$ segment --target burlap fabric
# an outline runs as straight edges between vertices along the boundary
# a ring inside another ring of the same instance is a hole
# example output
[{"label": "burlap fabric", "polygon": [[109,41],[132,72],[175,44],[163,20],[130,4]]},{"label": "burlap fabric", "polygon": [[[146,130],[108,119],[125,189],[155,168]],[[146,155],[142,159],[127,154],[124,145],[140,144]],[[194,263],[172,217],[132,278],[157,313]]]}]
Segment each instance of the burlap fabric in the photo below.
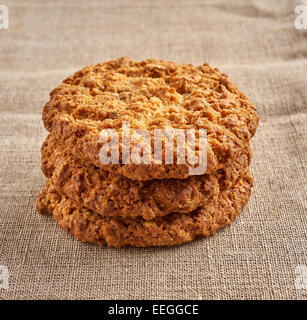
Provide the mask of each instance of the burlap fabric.
[{"label": "burlap fabric", "polygon": [[[301,2],[288,0],[230,1],[160,1],[13,1],[1,0],[9,9],[9,30],[0,30],[0,160],[0,265],[6,266],[10,273],[8,289],[0,289],[0,298],[8,299],[307,299],[307,290],[295,288],[296,266],[307,265],[306,146],[307,116],[307,30],[296,30],[294,26],[295,15],[294,8]],[[152,57],[197,64],[207,61],[230,75],[257,106],[262,119],[252,144],[253,152],[252,171],[256,183],[250,201],[236,221],[210,238],[171,248],[136,249],[132,248],[116,249],[80,243],[58,227],[52,218],[37,214],[34,201],[45,181],[40,169],[40,147],[46,135],[41,119],[42,106],[48,99],[49,91],[76,70],[86,65],[118,57],[125,55],[137,60]]]}]

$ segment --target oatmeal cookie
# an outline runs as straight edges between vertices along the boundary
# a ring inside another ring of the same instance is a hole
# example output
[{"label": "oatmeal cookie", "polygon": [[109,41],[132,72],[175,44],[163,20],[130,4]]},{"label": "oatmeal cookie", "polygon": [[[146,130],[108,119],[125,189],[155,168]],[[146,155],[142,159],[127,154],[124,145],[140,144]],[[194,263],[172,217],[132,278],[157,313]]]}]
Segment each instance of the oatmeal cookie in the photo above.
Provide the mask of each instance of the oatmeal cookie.
[{"label": "oatmeal cookie", "polygon": [[91,242],[101,245],[106,243],[108,246],[119,247],[128,245],[138,247],[161,246],[171,246],[181,244],[190,241],[199,236],[208,237],[214,234],[217,230],[229,224],[235,219],[249,199],[252,185],[252,180],[248,172],[243,178],[239,179],[232,189],[225,190],[219,195],[218,200],[214,200],[199,208],[190,213],[174,213],[148,221],[141,218],[103,217],[84,207],[79,206],[66,196],[58,192],[56,188],[52,185],[51,180],[48,181],[42,193],[37,200],[37,208],[40,213],[52,214],[54,218],[60,226],[79,240],[85,242]]},{"label": "oatmeal cookie", "polygon": [[[151,141],[150,164],[136,164],[132,163],[102,164],[98,155],[104,143],[98,139],[100,132],[105,129],[114,129],[121,135],[123,122],[129,122],[131,131],[137,129],[146,129],[152,138],[154,129],[207,129],[207,175],[225,167],[243,153],[258,124],[258,116],[255,107],[227,76],[205,64],[198,66],[188,65],[167,61],[151,59],[137,62],[125,57],[111,61],[86,67],[67,79],[50,93],[50,100],[45,106],[43,112],[44,125],[75,157],[107,170],[120,174],[128,178],[141,181],[171,178],[184,179],[189,176],[189,164],[177,164],[176,142],[173,156],[174,164],[166,164],[163,158],[162,165],[153,159],[153,141]],[[130,151],[139,142],[133,140],[130,146]],[[198,137],[196,137],[196,156],[198,151]],[[188,144],[182,144],[187,155]],[[119,154],[122,161],[122,145],[120,145]]]},{"label": "oatmeal cookie", "polygon": [[91,165],[68,154],[52,135],[49,135],[42,147],[42,170],[48,178],[52,177],[52,183],[60,193],[64,193],[80,206],[84,206],[104,216],[126,216],[135,217],[140,216],[147,220],[166,215],[172,212],[189,212],[206,203],[217,198],[220,190],[231,188],[238,178],[243,176],[250,163],[251,154],[249,148],[232,163],[214,174],[198,176],[191,176],[186,179],[172,179],[144,181],[131,180],[120,175]]}]

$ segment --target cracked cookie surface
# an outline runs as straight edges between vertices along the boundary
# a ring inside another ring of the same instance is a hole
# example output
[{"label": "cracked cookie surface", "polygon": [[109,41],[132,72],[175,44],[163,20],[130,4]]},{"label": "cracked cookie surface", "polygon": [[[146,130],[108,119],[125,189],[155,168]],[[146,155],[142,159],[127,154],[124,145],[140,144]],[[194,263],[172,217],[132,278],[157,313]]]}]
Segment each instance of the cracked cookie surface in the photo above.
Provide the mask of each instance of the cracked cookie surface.
[{"label": "cracked cookie surface", "polygon": [[[104,129],[114,129],[120,133],[123,121],[128,121],[132,129],[146,129],[152,134],[154,129],[164,129],[170,127],[176,129],[207,129],[207,169],[206,173],[210,174],[224,167],[242,154],[255,131],[258,123],[258,116],[255,107],[227,76],[205,64],[200,66],[186,65],[173,62],[153,59],[137,62],[127,58],[121,58],[111,61],[86,67],[67,79],[50,93],[50,100],[45,106],[43,112],[43,120],[46,128],[75,156],[96,166],[122,175],[130,179],[144,181],[148,180],[172,178],[183,179],[189,177],[189,166],[185,164],[176,164],[177,155],[175,147],[174,158],[174,164],[159,164],[154,161],[149,164],[102,164],[99,159],[99,152],[103,144],[99,139],[99,133]],[[136,142],[131,142],[131,149],[135,146]],[[189,149],[185,144],[185,150]]]}]

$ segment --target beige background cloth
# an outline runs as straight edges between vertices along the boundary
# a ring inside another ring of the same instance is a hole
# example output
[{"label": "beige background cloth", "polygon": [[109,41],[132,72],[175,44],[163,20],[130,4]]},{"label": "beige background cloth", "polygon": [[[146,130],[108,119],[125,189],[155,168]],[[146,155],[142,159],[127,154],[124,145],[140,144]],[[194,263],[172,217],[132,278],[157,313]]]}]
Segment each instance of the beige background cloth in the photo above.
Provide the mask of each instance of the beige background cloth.
[{"label": "beige background cloth", "polygon": [[[0,289],[0,297],[4,299],[307,299],[307,290],[295,288],[295,266],[307,264],[306,145],[307,121],[307,30],[296,30],[294,26],[295,15],[294,9],[301,1],[280,0],[228,1],[217,0],[167,1],[162,0],[134,1],[15,1],[1,0],[1,4],[8,5],[10,22],[8,30],[0,30],[0,212],[0,264],[8,267],[10,274],[8,290]],[[237,220],[211,238],[199,240],[178,247],[141,249],[133,248],[116,249],[80,243],[58,227],[51,217],[41,216],[35,210],[35,200],[45,181],[40,169],[40,147],[47,133],[41,121],[41,111],[50,91],[65,78],[84,66],[127,55],[136,60],[152,57],[187,63],[200,64],[206,61],[230,75],[257,106],[262,119],[252,144],[253,150],[252,172],[256,181],[251,199]]]}]

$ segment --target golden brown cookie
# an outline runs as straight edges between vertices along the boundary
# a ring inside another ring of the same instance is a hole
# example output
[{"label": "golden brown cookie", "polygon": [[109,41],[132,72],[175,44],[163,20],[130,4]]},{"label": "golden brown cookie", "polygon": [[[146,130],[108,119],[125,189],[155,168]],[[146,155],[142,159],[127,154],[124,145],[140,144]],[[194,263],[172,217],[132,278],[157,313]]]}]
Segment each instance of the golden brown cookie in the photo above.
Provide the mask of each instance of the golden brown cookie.
[{"label": "golden brown cookie", "polygon": [[250,148],[233,162],[215,174],[199,176],[191,176],[186,179],[172,179],[144,181],[131,180],[118,174],[101,169],[77,159],[66,152],[53,136],[49,135],[42,147],[42,169],[48,178],[52,177],[52,183],[57,189],[59,193],[64,193],[80,206],[84,206],[104,216],[126,216],[135,217],[140,216],[147,220],[166,215],[172,212],[189,212],[206,203],[217,198],[220,191],[231,187],[245,172],[250,163]]},{"label": "golden brown cookie", "polygon": [[[198,66],[180,64],[173,62],[152,59],[136,62],[127,57],[87,67],[75,73],[50,93],[50,99],[43,109],[43,118],[45,126],[75,157],[107,170],[123,175],[131,179],[145,181],[147,180],[173,178],[183,179],[189,177],[189,164],[176,164],[177,156],[175,148],[173,164],[158,163],[153,161],[149,164],[102,164],[99,158],[99,152],[103,144],[99,139],[100,132],[104,129],[114,129],[120,133],[124,121],[129,122],[131,130],[147,129],[152,138],[154,129],[164,129],[170,127],[174,129],[207,129],[207,174],[213,173],[231,163],[243,153],[258,124],[258,116],[255,107],[227,76],[205,64]],[[131,143],[131,150],[137,142],[135,141]],[[188,146],[183,143],[183,147],[187,152]],[[196,150],[198,145],[198,140],[196,140]],[[120,157],[122,152],[120,147]]]},{"label": "golden brown cookie", "polygon": [[218,200],[214,200],[199,208],[190,213],[173,213],[166,216],[147,221],[141,218],[103,217],[84,207],[80,207],[70,199],[64,195],[59,193],[49,179],[42,193],[37,200],[37,208],[40,213],[51,213],[60,226],[79,240],[85,242],[92,242],[100,245],[105,244],[115,247],[120,247],[128,245],[139,247],[158,246],[171,246],[181,244],[193,240],[194,238],[202,236],[207,237],[214,234],[217,230],[229,224],[234,220],[247,202],[250,196],[252,184],[252,180],[248,172],[243,178],[239,179],[233,188],[229,190],[224,190],[219,196]]}]

